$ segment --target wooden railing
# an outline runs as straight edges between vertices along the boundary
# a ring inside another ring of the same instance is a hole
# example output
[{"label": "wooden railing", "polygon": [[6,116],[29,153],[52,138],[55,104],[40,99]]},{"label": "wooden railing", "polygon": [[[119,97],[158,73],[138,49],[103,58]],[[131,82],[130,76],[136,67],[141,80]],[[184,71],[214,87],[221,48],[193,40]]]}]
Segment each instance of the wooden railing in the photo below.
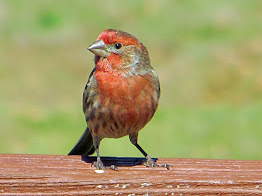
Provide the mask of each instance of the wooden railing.
[{"label": "wooden railing", "polygon": [[114,164],[119,167],[119,171],[115,171],[108,169],[103,171],[99,171],[94,168],[91,163],[96,159],[94,157],[48,155],[3,154],[0,154],[0,195],[102,195],[262,195],[262,161],[240,160],[219,160],[197,159],[165,159],[161,158],[156,162],[160,164],[167,163],[173,166],[168,170],[164,168],[149,168],[139,164],[145,159],[139,158],[122,158],[106,157],[102,158],[103,162],[107,164]]}]

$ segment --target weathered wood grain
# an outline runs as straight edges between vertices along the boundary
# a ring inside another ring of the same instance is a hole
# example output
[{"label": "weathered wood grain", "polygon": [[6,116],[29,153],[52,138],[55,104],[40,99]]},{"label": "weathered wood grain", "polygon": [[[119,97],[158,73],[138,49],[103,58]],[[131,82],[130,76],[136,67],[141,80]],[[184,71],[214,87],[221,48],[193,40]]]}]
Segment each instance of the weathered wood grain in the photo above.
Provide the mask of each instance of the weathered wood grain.
[{"label": "weathered wood grain", "polygon": [[262,195],[262,161],[220,160],[194,159],[160,159],[156,162],[160,164],[166,163],[174,165],[169,170],[162,168],[148,168],[140,164],[143,159],[139,158],[102,158],[103,161],[109,165],[113,163],[119,166],[120,171],[106,170],[102,173],[97,173],[94,167],[91,167],[91,162],[95,160],[95,157],[68,156],[52,155],[40,155],[0,154],[0,195],[104,195]]}]

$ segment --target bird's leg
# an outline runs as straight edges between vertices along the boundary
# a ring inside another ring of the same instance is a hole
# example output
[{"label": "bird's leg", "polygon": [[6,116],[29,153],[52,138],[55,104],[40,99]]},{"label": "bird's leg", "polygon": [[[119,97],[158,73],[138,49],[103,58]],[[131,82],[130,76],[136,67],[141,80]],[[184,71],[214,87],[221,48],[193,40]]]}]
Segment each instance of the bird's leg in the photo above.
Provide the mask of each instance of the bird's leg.
[{"label": "bird's leg", "polygon": [[101,160],[99,153],[99,149],[97,145],[97,148],[95,145],[95,148],[97,156],[97,161],[93,162],[93,165],[98,169],[105,169],[105,168],[102,161]]},{"label": "bird's leg", "polygon": [[146,158],[146,162],[143,164],[149,167],[153,167],[157,165],[156,164],[154,160],[142,149],[140,145],[136,142],[135,144],[134,142],[134,144],[145,157]]},{"label": "bird's leg", "polygon": [[93,141],[95,149],[97,156],[97,161],[93,162],[93,164],[96,168],[100,170],[107,169],[118,170],[118,169],[115,165],[107,166],[106,168],[101,160],[99,153],[99,146],[101,139],[95,136],[94,138],[93,136]]},{"label": "bird's leg", "polygon": [[164,167],[168,169],[173,165],[165,164],[156,164],[156,163],[142,148],[137,142],[137,134],[135,135],[129,135],[129,138],[132,144],[136,146],[139,151],[145,156],[146,160],[147,161],[143,163],[145,166],[150,167]]}]

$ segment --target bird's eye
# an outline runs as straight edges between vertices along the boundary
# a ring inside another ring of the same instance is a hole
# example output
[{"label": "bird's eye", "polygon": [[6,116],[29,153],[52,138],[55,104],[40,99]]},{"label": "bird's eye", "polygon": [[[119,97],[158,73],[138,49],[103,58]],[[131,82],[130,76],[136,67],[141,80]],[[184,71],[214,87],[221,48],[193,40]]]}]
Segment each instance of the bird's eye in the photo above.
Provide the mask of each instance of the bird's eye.
[{"label": "bird's eye", "polygon": [[115,46],[116,49],[120,49],[122,46],[122,44],[118,43],[116,43]]}]

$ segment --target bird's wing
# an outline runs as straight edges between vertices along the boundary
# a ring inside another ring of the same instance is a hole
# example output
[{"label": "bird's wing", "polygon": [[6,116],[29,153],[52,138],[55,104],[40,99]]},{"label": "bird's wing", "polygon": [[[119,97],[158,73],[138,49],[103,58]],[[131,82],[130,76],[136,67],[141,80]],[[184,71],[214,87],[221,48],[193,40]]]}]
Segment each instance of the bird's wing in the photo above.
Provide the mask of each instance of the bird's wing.
[{"label": "bird's wing", "polygon": [[[73,148],[69,153],[68,155],[90,155],[94,153],[95,149],[93,144],[93,140],[92,136],[88,127],[87,127],[85,131],[79,140]],[[83,110],[86,116],[86,110],[88,106],[89,103],[90,105],[89,94],[90,96],[90,91],[89,89],[92,81],[93,75],[95,68],[94,68],[90,74],[89,78],[84,90],[83,95]]]},{"label": "bird's wing", "polygon": [[86,110],[88,106],[89,103],[90,105],[90,99],[89,101],[90,93],[90,88],[91,84],[93,81],[93,74],[95,70],[95,67],[90,74],[89,77],[89,78],[84,89],[83,94],[83,111],[85,114],[86,116]]}]

